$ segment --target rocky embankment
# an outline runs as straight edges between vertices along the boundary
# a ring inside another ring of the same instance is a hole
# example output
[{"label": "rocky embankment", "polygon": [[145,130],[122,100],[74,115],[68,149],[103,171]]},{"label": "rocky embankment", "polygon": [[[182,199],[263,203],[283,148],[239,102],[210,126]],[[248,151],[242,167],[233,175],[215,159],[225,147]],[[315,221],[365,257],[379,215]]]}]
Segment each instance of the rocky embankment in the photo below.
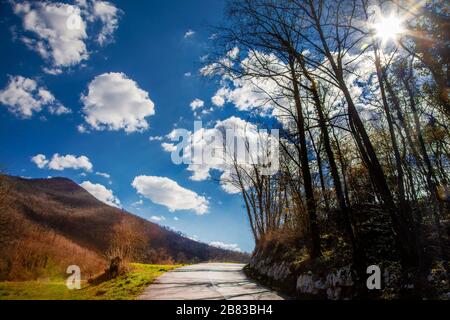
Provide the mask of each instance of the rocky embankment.
[{"label": "rocky embankment", "polygon": [[300,267],[293,262],[280,260],[275,256],[268,254],[262,250],[258,250],[252,257],[245,270],[250,277],[254,278],[275,289],[282,291],[294,298],[302,299],[330,299],[335,300],[351,298],[354,290],[353,273],[350,265],[331,271],[314,273],[312,270],[308,271],[302,271]]},{"label": "rocky embankment", "polygon": [[398,263],[385,264],[380,267],[381,271],[380,280],[382,285],[380,290],[367,290],[366,283],[367,278],[358,280],[355,272],[350,264],[337,267],[328,267],[308,261],[297,261],[292,256],[286,255],[287,250],[280,248],[264,249],[256,250],[249,263],[244,269],[248,276],[274,289],[284,293],[295,299],[323,299],[334,300],[359,299],[391,299],[404,298],[423,299],[421,298],[444,300],[450,300],[450,291],[447,272],[442,268],[434,268],[419,287],[401,276],[401,269]]}]

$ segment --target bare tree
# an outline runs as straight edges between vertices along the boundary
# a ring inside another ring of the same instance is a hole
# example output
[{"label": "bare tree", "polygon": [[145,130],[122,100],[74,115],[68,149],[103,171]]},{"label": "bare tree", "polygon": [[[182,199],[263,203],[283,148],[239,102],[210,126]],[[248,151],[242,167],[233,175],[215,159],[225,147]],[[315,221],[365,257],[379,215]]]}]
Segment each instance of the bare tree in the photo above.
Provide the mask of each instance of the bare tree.
[{"label": "bare tree", "polygon": [[[305,243],[311,260],[318,258],[329,245],[321,238],[331,231],[342,233],[351,251],[353,266],[362,274],[367,261],[373,259],[374,254],[367,239],[369,233],[379,230],[394,246],[405,275],[413,272],[419,286],[423,284],[429,263],[425,252],[439,243],[441,254],[434,259],[449,260],[445,253],[448,239],[442,232],[443,218],[449,214],[445,191],[448,187],[450,130],[448,126],[444,80],[448,62],[442,53],[449,38],[442,35],[441,29],[448,17],[440,1],[417,4],[417,10],[411,13],[405,1],[323,0],[244,0],[227,2],[227,25],[218,29],[217,52],[210,62],[223,82],[231,81],[229,91],[245,83],[259,94],[260,100],[253,105],[255,112],[264,113],[270,105],[282,129],[280,144],[280,173],[270,178],[262,177],[258,167],[244,167],[234,163],[231,179],[242,194],[252,230],[258,245],[269,231],[268,225],[279,230],[295,230],[301,239],[299,248]],[[378,38],[370,10],[372,4],[379,5],[381,15],[398,14],[408,30],[388,44]],[[431,48],[432,44],[416,38],[421,33],[433,33],[431,37],[439,49]],[[235,46],[242,51],[232,62],[228,58],[228,51]],[[426,18],[420,19],[417,12],[427,12]],[[278,223],[268,223],[275,213]],[[427,21],[437,15],[439,22]]]},{"label": "bare tree", "polygon": [[124,263],[139,260],[144,250],[147,246],[145,235],[141,232],[136,231],[140,230],[138,221],[130,219],[124,219],[114,226],[114,232],[108,249],[105,256],[110,260],[118,258]]}]

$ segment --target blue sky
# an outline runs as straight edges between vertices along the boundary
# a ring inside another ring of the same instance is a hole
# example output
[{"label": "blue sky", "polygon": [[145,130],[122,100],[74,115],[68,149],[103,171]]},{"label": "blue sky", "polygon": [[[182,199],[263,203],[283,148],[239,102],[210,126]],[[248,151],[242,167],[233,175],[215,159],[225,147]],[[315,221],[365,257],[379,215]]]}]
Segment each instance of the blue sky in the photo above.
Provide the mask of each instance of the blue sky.
[{"label": "blue sky", "polygon": [[[50,45],[48,39],[26,26],[24,22],[36,23],[29,14],[43,12],[34,6],[17,9],[17,2],[2,2],[0,6],[0,36],[2,43],[0,54],[0,102],[0,163],[10,174],[28,177],[66,176],[81,184],[86,181],[94,185],[99,184],[110,191],[125,209],[144,218],[159,217],[161,223],[207,243],[218,242],[237,246],[245,251],[253,250],[253,241],[241,197],[224,192],[218,182],[210,180],[193,181],[185,165],[173,165],[169,153],[164,151],[159,140],[149,141],[150,137],[165,136],[177,127],[193,130],[194,114],[189,104],[196,98],[204,101],[203,109],[213,108],[211,100],[218,88],[218,82],[200,77],[201,57],[208,53],[210,26],[220,23],[223,17],[224,2],[219,0],[167,1],[111,1],[108,5],[116,8],[114,15],[118,20],[107,29],[100,13],[92,11],[95,2],[104,2],[91,0],[81,16],[86,24],[86,36],[80,38],[86,47],[87,57],[78,61],[76,57],[68,64],[48,51],[54,50],[58,43]],[[145,92],[141,106],[148,106],[149,101],[154,104],[153,114],[142,118],[149,126],[128,132],[122,128],[112,128],[100,120],[98,129],[87,123],[84,108],[88,101],[96,101],[93,92],[91,96],[88,87],[99,75],[117,75],[123,85],[131,85],[137,94]],[[159,204],[138,192],[131,184],[137,176],[161,177],[177,183],[183,190],[195,193],[194,201],[207,202],[208,212],[202,215],[195,208],[181,209]],[[34,81],[35,86],[51,93],[54,97],[45,101],[45,95],[38,96],[38,105],[31,115],[24,116],[18,91],[8,90],[8,86],[15,81],[16,85],[26,86],[25,78]],[[63,156],[87,157],[92,167],[63,165],[64,170],[55,170],[51,160],[54,154]],[[235,108],[228,102],[222,108],[214,107],[212,112],[201,117],[204,123],[228,118],[236,113]],[[40,167],[30,159],[39,154],[44,155],[47,162]],[[71,113],[51,111],[52,107],[64,106]],[[45,52],[38,51],[40,42],[47,46]],[[103,34],[108,40],[101,42],[97,37]],[[77,128],[81,125],[89,131],[83,133]],[[95,173],[108,173],[110,179]],[[74,48],[62,51],[62,57]],[[60,1],[56,4],[61,8],[61,3],[75,3]],[[186,34],[190,29],[194,34]],[[141,200],[143,204],[133,204]]]}]

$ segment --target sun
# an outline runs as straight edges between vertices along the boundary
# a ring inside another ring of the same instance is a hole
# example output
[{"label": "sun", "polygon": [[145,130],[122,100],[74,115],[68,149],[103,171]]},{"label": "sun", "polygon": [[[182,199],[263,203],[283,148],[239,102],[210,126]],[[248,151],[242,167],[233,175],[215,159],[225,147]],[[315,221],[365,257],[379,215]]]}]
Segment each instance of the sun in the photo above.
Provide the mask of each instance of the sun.
[{"label": "sun", "polygon": [[403,23],[402,19],[394,15],[391,15],[387,17],[383,17],[374,25],[375,35],[383,41],[396,40],[405,30],[402,23]]}]

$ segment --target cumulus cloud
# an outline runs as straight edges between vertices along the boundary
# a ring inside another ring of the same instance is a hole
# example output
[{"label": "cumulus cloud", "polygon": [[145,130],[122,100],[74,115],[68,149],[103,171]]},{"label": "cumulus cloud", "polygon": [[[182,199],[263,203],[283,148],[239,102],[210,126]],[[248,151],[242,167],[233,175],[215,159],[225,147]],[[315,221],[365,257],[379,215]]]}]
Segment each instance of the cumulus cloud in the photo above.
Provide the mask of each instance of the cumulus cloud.
[{"label": "cumulus cloud", "polygon": [[191,108],[194,112],[197,109],[202,108],[204,105],[204,101],[200,99],[197,98],[191,102],[190,105]]},{"label": "cumulus cloud", "polygon": [[[283,106],[289,106],[290,102],[286,97],[290,96],[283,91],[282,86],[289,87],[289,83],[284,75],[288,70],[285,64],[273,54],[266,54],[259,52],[251,52],[237,65],[235,61],[239,54],[239,49],[236,47],[229,51],[226,56],[213,63],[206,65],[199,70],[201,74],[208,77],[217,75],[221,77],[221,86],[211,100],[215,106],[223,106],[226,102],[231,103],[240,111],[252,111],[256,110],[260,115],[270,115],[277,106],[273,101],[274,100]],[[247,76],[237,77],[231,76],[226,70],[231,66],[242,69],[244,73],[253,74],[265,73],[272,76],[261,77]]]},{"label": "cumulus cloud", "polygon": [[227,97],[229,93],[229,89],[222,87],[216,93],[211,99],[211,102],[216,106],[221,107],[225,104]]},{"label": "cumulus cloud", "polygon": [[38,168],[42,169],[46,167],[48,165],[49,161],[50,160],[47,160],[45,155],[41,154],[39,154],[32,157],[31,161],[36,164]]},{"label": "cumulus cloud", "polygon": [[93,14],[94,19],[98,19],[101,21],[102,25],[101,29],[96,40],[101,46],[111,41],[113,34],[118,27],[119,17],[119,11],[113,4],[106,1],[93,1]]},{"label": "cumulus cloud", "polygon": [[[202,128],[193,132],[187,132],[187,141],[183,141],[186,145],[183,151],[182,159],[184,163],[188,163],[187,170],[192,172],[190,179],[194,181],[203,181],[210,178],[210,170],[216,170],[222,173],[220,178],[222,188],[228,193],[237,193],[241,191],[232,183],[232,175],[235,170],[230,157],[235,157],[241,166],[251,166],[251,161],[268,162],[273,157],[277,158],[278,140],[274,139],[265,131],[260,132],[255,124],[246,121],[238,117],[233,116],[223,120],[216,121],[214,127],[210,128]],[[236,146],[239,140],[241,147],[246,142],[254,146],[258,145],[262,147],[255,150],[251,150],[238,154]],[[183,133],[178,129],[174,129],[166,137],[174,141],[178,141],[178,137]],[[172,152],[171,150],[176,150],[176,145],[171,144],[171,148],[164,148],[165,151]],[[231,138],[227,138],[227,133],[231,134]],[[224,144],[221,143],[222,139],[226,139]],[[275,163],[273,169],[276,170]],[[205,159],[209,161],[200,161]]]},{"label": "cumulus cloud", "polygon": [[180,186],[177,182],[166,177],[148,176],[141,175],[136,177],[131,184],[137,191],[141,195],[149,199],[153,202],[167,207],[171,212],[179,210],[194,210],[199,215],[205,214],[208,210],[208,202],[206,198],[197,194],[193,191]]},{"label": "cumulus cloud", "polygon": [[[42,1],[43,2],[31,2],[15,3],[13,9],[15,13],[22,18],[23,29],[31,34],[22,37],[22,41],[31,49],[35,51],[45,59],[50,61],[55,68],[71,66],[79,63],[83,60],[87,59],[89,55],[84,41],[87,37],[85,24],[77,8],[68,4]],[[73,19],[74,23],[73,28],[67,25],[71,22],[69,19]]]},{"label": "cumulus cloud", "polygon": [[123,130],[128,133],[147,130],[149,125],[145,118],[155,114],[154,104],[150,99],[148,93],[140,88],[135,81],[131,80],[123,73],[112,73],[105,73],[96,77],[89,83],[87,95],[82,95],[81,99],[83,104],[84,119],[91,129],[96,130]]},{"label": "cumulus cloud", "polygon": [[238,244],[230,244],[218,241],[212,241],[214,242],[210,242],[209,245],[215,247],[227,250],[238,251],[236,252],[241,252],[243,251],[239,248]]},{"label": "cumulus cloud", "polygon": [[92,171],[93,166],[88,157],[83,155],[78,157],[70,154],[62,156],[57,153],[56,152],[50,160],[46,158],[46,156],[42,154],[38,154],[32,157],[31,161],[36,164],[38,168],[43,169],[45,168],[60,171],[67,169],[73,169],[77,170],[79,169],[87,171]]},{"label": "cumulus cloud", "polygon": [[118,198],[113,194],[112,190],[108,189],[104,186],[100,184],[96,184],[89,181],[85,181],[79,185],[82,187],[96,198],[104,203],[114,207],[120,208],[120,202]]},{"label": "cumulus cloud", "polygon": [[[50,67],[45,67],[44,71],[51,74],[60,74],[64,68],[74,66],[89,58],[87,43],[90,38],[87,30],[97,35],[96,41],[101,45],[105,44],[112,36],[118,25],[119,11],[114,5],[106,1],[90,0],[78,0],[75,5],[58,2],[42,1],[28,1],[13,3],[13,12],[22,19],[23,34],[19,37],[27,47],[36,52],[44,59],[49,62]],[[98,20],[100,25],[97,29],[94,25]],[[88,28],[88,24],[93,25]]]},{"label": "cumulus cloud", "polygon": [[49,113],[57,115],[65,114],[72,112],[64,106],[55,98],[53,94],[44,87],[39,85],[35,80],[21,76],[10,77],[9,82],[5,88],[0,91],[0,103],[8,108],[9,111],[14,114],[24,118],[30,118],[33,114],[41,111],[45,106]]},{"label": "cumulus cloud", "polygon": [[196,31],[190,30],[189,30],[184,34],[184,38],[186,39],[191,37],[194,36],[195,32]]}]

